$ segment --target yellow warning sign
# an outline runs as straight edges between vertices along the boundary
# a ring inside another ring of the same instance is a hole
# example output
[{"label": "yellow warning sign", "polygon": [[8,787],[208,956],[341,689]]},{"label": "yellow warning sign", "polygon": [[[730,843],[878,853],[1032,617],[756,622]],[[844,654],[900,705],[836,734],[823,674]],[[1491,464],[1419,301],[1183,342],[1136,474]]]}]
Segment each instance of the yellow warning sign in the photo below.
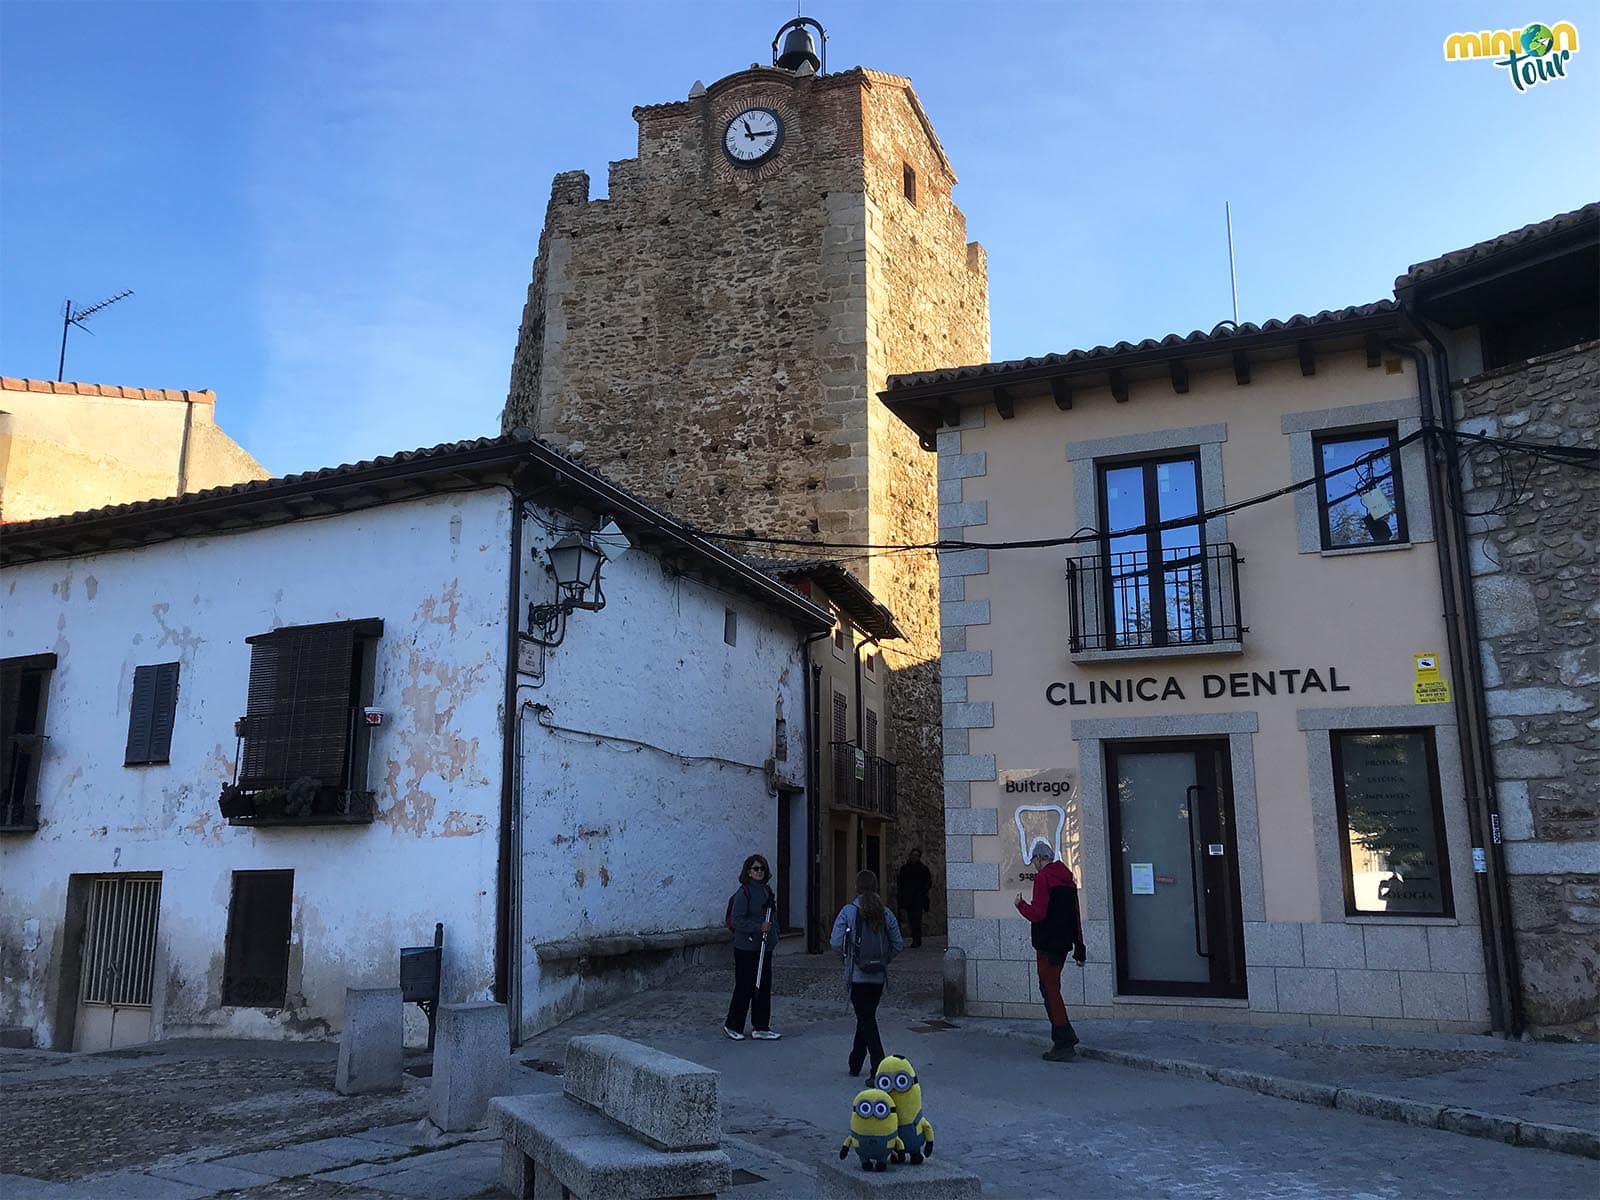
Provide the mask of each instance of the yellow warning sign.
[{"label": "yellow warning sign", "polygon": [[1415,677],[1414,686],[1414,703],[1419,704],[1435,704],[1450,703],[1452,699],[1449,684],[1444,680],[1439,666],[1440,656],[1435,652],[1414,654]]}]

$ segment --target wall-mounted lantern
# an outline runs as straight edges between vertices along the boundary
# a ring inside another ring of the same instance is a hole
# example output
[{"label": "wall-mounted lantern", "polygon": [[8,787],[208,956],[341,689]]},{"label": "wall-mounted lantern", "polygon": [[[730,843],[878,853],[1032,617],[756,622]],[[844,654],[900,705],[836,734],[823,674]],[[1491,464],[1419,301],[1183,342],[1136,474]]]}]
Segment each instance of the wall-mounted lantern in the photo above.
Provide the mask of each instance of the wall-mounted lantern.
[{"label": "wall-mounted lantern", "polygon": [[601,589],[600,568],[604,557],[587,534],[570,533],[555,543],[547,551],[551,570],[555,577],[559,597],[554,604],[528,605],[528,637],[542,645],[553,648],[564,639],[567,615],[575,609],[598,611],[604,607],[605,599]]}]

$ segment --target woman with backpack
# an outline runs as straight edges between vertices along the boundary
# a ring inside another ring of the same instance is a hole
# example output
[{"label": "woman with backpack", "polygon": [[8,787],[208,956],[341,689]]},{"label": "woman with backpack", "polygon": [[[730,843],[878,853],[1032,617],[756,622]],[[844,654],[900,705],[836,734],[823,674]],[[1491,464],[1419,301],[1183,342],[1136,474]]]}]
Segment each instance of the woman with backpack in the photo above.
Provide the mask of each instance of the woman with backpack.
[{"label": "woman with backpack", "polygon": [[860,1075],[864,1064],[870,1074],[885,1055],[875,1015],[886,984],[888,963],[903,949],[904,943],[895,914],[886,908],[879,893],[877,874],[865,869],[856,876],[856,898],[841,909],[834,924],[829,944],[843,953],[846,981],[857,1019],[856,1032],[848,1063],[850,1076]]},{"label": "woman with backpack", "polygon": [[724,921],[734,934],[735,984],[725,1024],[725,1033],[731,1040],[744,1040],[744,1028],[747,1011],[751,1019],[752,1031],[750,1036],[758,1040],[776,1040],[782,1036],[770,1029],[772,954],[778,939],[778,931],[772,919],[776,901],[769,885],[771,868],[761,854],[752,854],[745,860],[739,876],[739,887],[730,898]]}]

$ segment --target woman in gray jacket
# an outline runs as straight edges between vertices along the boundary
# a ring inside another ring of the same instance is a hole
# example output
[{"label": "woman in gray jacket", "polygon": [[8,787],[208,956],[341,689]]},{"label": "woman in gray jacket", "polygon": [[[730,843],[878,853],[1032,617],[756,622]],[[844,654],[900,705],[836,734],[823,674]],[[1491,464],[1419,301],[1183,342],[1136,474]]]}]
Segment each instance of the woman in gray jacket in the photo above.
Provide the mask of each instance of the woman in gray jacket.
[{"label": "woman in gray jacket", "polygon": [[[770,1029],[772,954],[778,939],[778,931],[772,919],[776,900],[770,886],[770,869],[766,859],[759,854],[753,854],[744,861],[739,878],[740,886],[730,899],[729,917],[734,933],[735,985],[725,1024],[725,1032],[731,1040],[743,1040],[747,1010],[751,1019],[752,1037],[759,1040],[775,1040],[782,1036]],[[758,963],[761,977],[757,987]]]},{"label": "woman in gray jacket", "polygon": [[834,924],[829,944],[843,953],[845,978],[857,1019],[855,1037],[848,1061],[849,1075],[859,1076],[865,1063],[869,1075],[885,1057],[875,1013],[886,985],[888,963],[905,947],[895,914],[885,906],[879,893],[879,883],[875,872],[864,870],[857,874],[855,899],[842,908]]}]

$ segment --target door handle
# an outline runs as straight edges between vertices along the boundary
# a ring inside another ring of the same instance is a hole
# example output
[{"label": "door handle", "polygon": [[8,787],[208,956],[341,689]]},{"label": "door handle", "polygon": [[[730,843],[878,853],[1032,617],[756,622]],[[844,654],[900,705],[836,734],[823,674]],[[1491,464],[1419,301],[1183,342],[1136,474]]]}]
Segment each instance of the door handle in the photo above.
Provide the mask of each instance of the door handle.
[{"label": "door handle", "polygon": [[1204,868],[1204,856],[1197,860],[1196,849],[1201,845],[1196,828],[1196,799],[1204,789],[1199,785],[1192,785],[1186,789],[1186,808],[1190,832],[1191,882],[1194,902],[1193,913],[1195,948],[1198,956],[1210,959],[1213,955],[1203,946],[1201,922],[1201,875]]}]

